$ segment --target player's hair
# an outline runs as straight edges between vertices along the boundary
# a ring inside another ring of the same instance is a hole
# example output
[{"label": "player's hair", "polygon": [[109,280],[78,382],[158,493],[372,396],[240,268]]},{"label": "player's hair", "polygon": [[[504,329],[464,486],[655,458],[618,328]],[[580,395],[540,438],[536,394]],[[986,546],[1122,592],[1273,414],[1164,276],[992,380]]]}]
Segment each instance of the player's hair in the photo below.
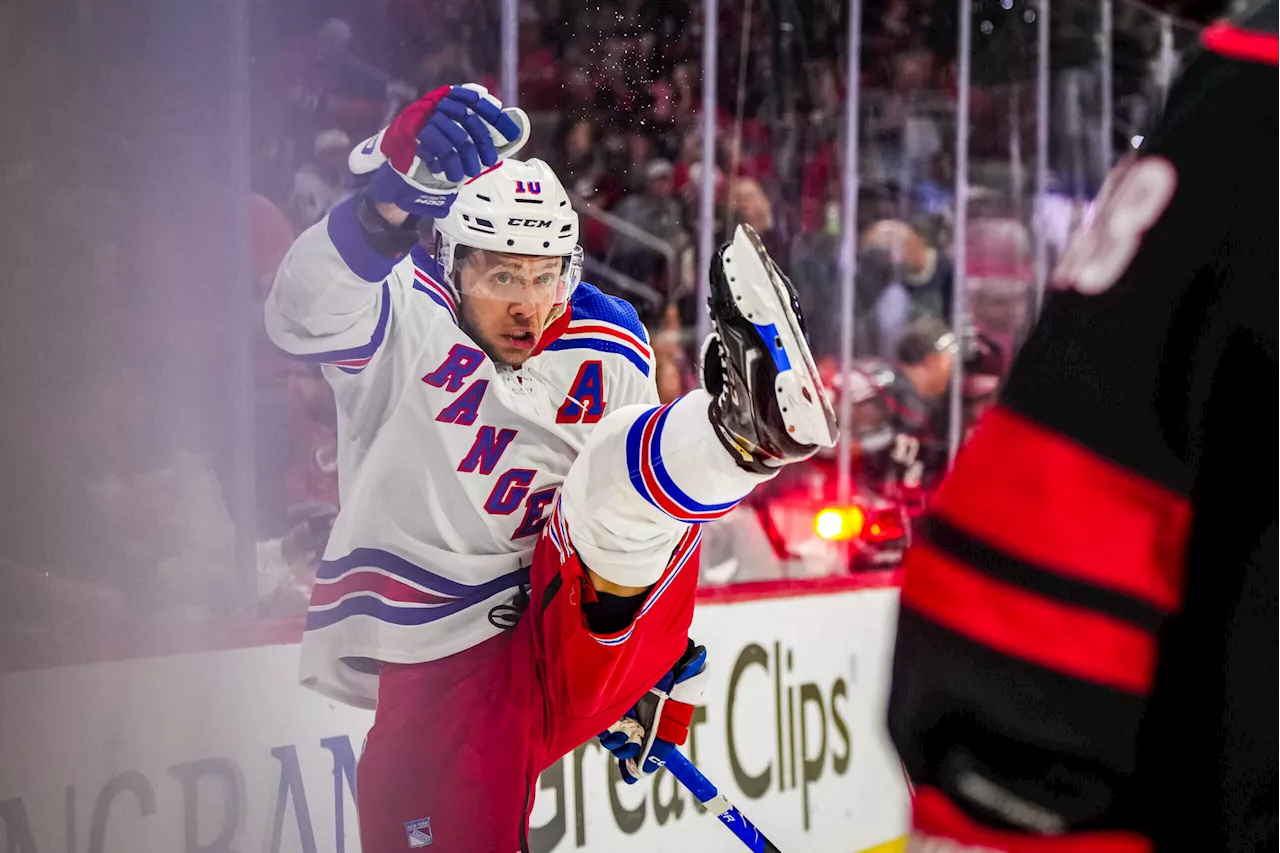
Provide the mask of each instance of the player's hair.
[{"label": "player's hair", "polygon": [[937,316],[927,315],[914,321],[908,326],[897,345],[897,355],[899,362],[905,365],[916,365],[921,363],[932,353],[940,352],[946,349],[953,339],[949,326]]}]

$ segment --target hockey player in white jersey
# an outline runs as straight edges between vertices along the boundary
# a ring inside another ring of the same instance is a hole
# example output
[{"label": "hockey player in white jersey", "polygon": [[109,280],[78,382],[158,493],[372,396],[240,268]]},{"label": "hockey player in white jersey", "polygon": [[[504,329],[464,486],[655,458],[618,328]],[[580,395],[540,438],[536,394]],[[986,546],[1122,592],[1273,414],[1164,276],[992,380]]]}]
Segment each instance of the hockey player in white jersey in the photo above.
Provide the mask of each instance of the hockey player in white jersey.
[{"label": "hockey player in white jersey", "polygon": [[[683,741],[704,679],[705,651],[689,642],[700,524],[723,515],[778,468],[835,443],[834,418],[816,376],[793,291],[749,228],[740,230],[712,261],[714,335],[704,350],[704,389],[658,407],[649,341],[632,307],[580,281],[579,221],[561,184],[546,163],[511,159],[527,137],[528,120],[475,86],[441,88],[419,100],[351,155],[354,171],[374,174],[366,187],[299,238],[282,265],[265,309],[268,333],[280,348],[323,365],[339,410],[341,508],[317,578],[302,649],[302,682],[337,700],[378,709],[358,770],[358,808],[365,853],[427,846],[446,851],[527,850],[527,826],[537,774],[602,729],[629,777],[654,770],[663,751]],[[418,243],[418,216],[435,217],[431,252]]]}]

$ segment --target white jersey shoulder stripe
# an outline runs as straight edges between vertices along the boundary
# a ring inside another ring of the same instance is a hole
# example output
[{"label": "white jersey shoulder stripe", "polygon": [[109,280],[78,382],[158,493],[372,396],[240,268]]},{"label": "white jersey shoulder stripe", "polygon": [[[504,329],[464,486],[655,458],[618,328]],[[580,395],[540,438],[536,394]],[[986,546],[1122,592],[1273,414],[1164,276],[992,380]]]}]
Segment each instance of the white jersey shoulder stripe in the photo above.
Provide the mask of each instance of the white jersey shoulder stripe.
[{"label": "white jersey shoulder stripe", "polygon": [[314,363],[333,365],[347,373],[359,373],[369,363],[380,348],[385,338],[391,311],[390,282],[383,281],[379,295],[379,316],[368,342],[359,346],[336,350],[313,353],[291,353],[296,357]]},{"label": "white jersey shoulder stripe", "polygon": [[652,358],[652,353],[647,343],[630,330],[607,321],[592,319],[573,319],[567,326],[564,336],[575,336],[588,335],[614,339],[625,343],[634,348],[646,358]]},{"label": "white jersey shoulder stripe", "polygon": [[420,268],[414,268],[415,278],[412,289],[425,293],[448,313],[453,322],[457,324],[457,312],[455,303],[449,290],[427,273]]}]

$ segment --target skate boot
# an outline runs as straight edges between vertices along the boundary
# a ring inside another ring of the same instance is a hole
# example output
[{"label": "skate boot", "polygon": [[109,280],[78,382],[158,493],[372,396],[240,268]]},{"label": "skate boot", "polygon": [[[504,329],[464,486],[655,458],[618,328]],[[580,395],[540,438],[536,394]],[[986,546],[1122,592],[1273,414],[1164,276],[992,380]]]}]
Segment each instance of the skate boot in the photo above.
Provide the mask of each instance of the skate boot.
[{"label": "skate boot", "polygon": [[739,225],[731,242],[722,247],[711,262],[711,293],[709,305],[714,331],[702,346],[703,385],[714,399],[710,407],[710,419],[720,440],[742,468],[758,473],[771,473],[786,464],[806,459],[823,447],[833,447],[838,439],[835,415],[824,390],[807,343],[796,292],[767,253],[752,227]]}]

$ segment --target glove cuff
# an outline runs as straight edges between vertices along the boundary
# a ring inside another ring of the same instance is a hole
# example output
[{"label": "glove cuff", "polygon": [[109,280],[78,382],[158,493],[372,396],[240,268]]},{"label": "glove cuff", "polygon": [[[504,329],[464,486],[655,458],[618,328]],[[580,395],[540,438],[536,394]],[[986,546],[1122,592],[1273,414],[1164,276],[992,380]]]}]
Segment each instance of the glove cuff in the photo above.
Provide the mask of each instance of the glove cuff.
[{"label": "glove cuff", "polygon": [[376,208],[376,199],[370,196],[366,190],[357,194],[355,205],[355,220],[367,242],[372,249],[385,257],[400,259],[419,241],[417,226],[420,216],[411,213],[401,225],[393,225],[386,221]]},{"label": "glove cuff", "polygon": [[417,233],[413,223],[408,222],[399,228],[390,225],[379,215],[369,199],[358,195],[339,203],[328,215],[325,226],[329,237],[338,253],[351,271],[367,282],[378,283],[385,279],[395,265],[417,242]]},{"label": "glove cuff", "polygon": [[457,194],[456,188],[445,190],[435,189],[419,186],[397,171],[388,163],[380,167],[362,191],[375,202],[393,204],[412,214],[429,216],[433,218],[443,218],[448,212]]},{"label": "glove cuff", "polygon": [[694,705],[668,698],[662,707],[656,734],[657,738],[671,743],[678,746],[684,745],[688,739],[689,731],[695,709]]}]

